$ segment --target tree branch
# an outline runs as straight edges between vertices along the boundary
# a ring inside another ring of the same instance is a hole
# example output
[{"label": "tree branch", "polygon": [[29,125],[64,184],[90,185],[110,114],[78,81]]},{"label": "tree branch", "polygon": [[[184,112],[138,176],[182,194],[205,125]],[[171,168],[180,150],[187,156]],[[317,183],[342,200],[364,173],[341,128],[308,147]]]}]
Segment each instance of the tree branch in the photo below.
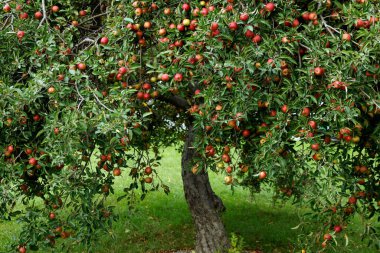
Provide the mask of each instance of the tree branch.
[{"label": "tree branch", "polygon": [[94,96],[97,102],[106,109],[111,112],[115,112],[115,111],[109,108],[101,102],[95,93],[93,93]]},{"label": "tree branch", "polygon": [[75,87],[77,93],[80,98],[79,101],[80,99],[78,106],[77,105],[77,110],[79,110],[82,103],[85,99],[84,98],[80,93],[76,83],[75,84],[74,83]]},{"label": "tree branch", "polygon": [[42,0],[41,3],[42,8],[43,16],[42,20],[41,20],[39,25],[38,28],[42,26],[43,22],[46,21],[47,23],[47,18],[46,9],[45,0]]},{"label": "tree branch", "polygon": [[160,95],[160,96],[157,97],[158,100],[169,103],[178,108],[180,108],[186,110],[190,107],[190,104],[183,98],[179,96],[175,95],[168,97]]},{"label": "tree branch", "polygon": [[321,20],[323,25],[324,25],[326,29],[330,34],[331,36],[335,37],[334,33],[331,31],[334,31],[339,34],[341,33],[338,30],[331,26],[327,24],[327,23],[323,17],[321,15]]}]

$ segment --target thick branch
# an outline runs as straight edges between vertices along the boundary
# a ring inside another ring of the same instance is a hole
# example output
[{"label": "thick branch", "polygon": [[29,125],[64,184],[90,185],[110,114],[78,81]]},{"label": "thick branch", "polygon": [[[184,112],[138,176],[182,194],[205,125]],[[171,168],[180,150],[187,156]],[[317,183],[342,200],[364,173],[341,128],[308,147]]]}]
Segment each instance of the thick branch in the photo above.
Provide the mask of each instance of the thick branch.
[{"label": "thick branch", "polygon": [[183,98],[179,96],[175,95],[168,97],[160,95],[159,97],[158,95],[158,100],[169,103],[178,108],[180,108],[186,110],[190,107],[190,104]]}]

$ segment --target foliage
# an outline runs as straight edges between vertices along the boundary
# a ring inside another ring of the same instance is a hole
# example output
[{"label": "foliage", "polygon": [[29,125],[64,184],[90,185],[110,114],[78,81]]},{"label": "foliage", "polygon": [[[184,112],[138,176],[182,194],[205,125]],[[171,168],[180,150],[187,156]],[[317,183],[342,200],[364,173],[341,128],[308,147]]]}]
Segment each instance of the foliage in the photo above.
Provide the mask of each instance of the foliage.
[{"label": "foliage", "polygon": [[[20,214],[13,209],[18,200],[27,206],[20,219],[26,224],[18,243],[20,252],[26,247],[31,249],[54,244],[57,238],[88,242],[97,237],[100,229],[106,229],[112,222],[112,208],[105,205],[105,199],[113,190],[113,179],[121,173],[128,173],[133,180],[125,188],[126,197],[130,197],[137,188],[145,194],[152,190],[170,191],[154,170],[160,159],[158,148],[182,140],[188,125],[193,124],[198,132],[195,147],[200,155],[194,163],[193,173],[209,169],[226,173],[225,183],[234,186],[241,185],[258,192],[262,183],[275,187],[278,198],[290,199],[299,204],[309,203],[313,211],[311,218],[321,226],[311,238],[326,247],[332,239],[345,240],[342,232],[355,212],[369,219],[380,212],[379,135],[379,74],[380,44],[378,15],[379,1],[289,1],[277,0],[272,3],[253,1],[203,1],[187,3],[159,0],[151,3],[140,1],[81,1],[65,0],[58,3],[43,0],[23,2],[5,1],[1,15],[0,103],[0,147],[4,150],[0,158],[0,215],[5,220]],[[376,231],[370,226],[367,233],[376,237]]]},{"label": "foliage", "polygon": [[231,248],[227,251],[230,253],[236,253],[243,252],[244,244],[244,239],[233,233],[231,235]]}]

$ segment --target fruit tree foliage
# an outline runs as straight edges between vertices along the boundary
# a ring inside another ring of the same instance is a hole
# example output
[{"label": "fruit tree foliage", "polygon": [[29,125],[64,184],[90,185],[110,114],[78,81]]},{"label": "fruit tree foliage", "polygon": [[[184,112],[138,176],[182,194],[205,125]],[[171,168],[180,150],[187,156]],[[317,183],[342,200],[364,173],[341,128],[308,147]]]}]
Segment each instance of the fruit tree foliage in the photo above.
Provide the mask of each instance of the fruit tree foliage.
[{"label": "fruit tree foliage", "polygon": [[[131,176],[125,184],[125,196],[130,202],[136,188],[144,194],[152,190],[170,191],[154,170],[160,159],[158,148],[182,141],[189,123],[194,125],[197,136],[195,147],[199,155],[194,161],[193,173],[200,173],[205,169],[225,174],[225,185],[242,186],[258,192],[263,184],[272,185],[276,197],[310,204],[318,228],[312,234],[314,240],[296,247],[329,247],[334,244],[330,237],[343,241],[344,237],[340,231],[345,229],[354,213],[375,220],[380,212],[379,126],[380,110],[379,80],[380,48],[379,0],[340,1],[326,0],[304,1],[275,0],[271,2],[259,1],[123,1],[29,0],[25,1],[4,1],[0,16],[0,113],[0,213],[2,220],[17,216],[24,224],[18,243],[20,251],[54,245],[55,240],[69,238],[81,241],[90,241],[99,229],[107,229],[113,219],[112,207],[105,205],[105,198],[111,193],[114,179],[121,173]],[[368,235],[375,236],[375,231],[369,226]],[[25,204],[25,209],[17,208],[16,204]]]}]

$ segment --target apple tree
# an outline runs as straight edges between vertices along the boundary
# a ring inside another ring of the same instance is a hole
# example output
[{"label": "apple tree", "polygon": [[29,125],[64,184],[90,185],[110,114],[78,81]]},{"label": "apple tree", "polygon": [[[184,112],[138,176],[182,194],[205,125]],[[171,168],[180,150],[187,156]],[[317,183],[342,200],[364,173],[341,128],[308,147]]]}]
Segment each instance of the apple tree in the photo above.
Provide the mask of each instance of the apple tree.
[{"label": "apple tree", "polygon": [[[24,225],[18,240],[11,248],[20,252],[53,246],[57,240],[89,243],[112,224],[114,213],[105,201],[113,191],[114,178],[123,173],[129,175],[122,197],[131,200],[135,191],[140,191],[142,198],[152,190],[170,191],[155,170],[160,161],[160,148],[182,142],[182,174],[185,196],[196,227],[196,252],[211,252],[228,249],[229,241],[220,215],[225,209],[221,199],[213,192],[208,176],[209,171],[225,174],[225,185],[232,187],[244,187],[257,193],[265,185],[272,187],[276,198],[287,200],[302,206],[308,205],[313,212],[310,218],[319,226],[298,248],[321,249],[328,248],[345,240],[342,232],[356,213],[367,219],[378,219],[380,210],[380,168],[379,164],[380,110],[379,79],[380,69],[379,0],[335,1],[331,0],[297,1],[274,0],[270,1],[183,1],[161,0],[149,1],[3,0],[0,27],[0,113],[0,218],[7,220],[17,217]],[[376,230],[368,225],[367,236],[377,238]],[[21,204],[26,206],[20,210],[16,207]]]}]

